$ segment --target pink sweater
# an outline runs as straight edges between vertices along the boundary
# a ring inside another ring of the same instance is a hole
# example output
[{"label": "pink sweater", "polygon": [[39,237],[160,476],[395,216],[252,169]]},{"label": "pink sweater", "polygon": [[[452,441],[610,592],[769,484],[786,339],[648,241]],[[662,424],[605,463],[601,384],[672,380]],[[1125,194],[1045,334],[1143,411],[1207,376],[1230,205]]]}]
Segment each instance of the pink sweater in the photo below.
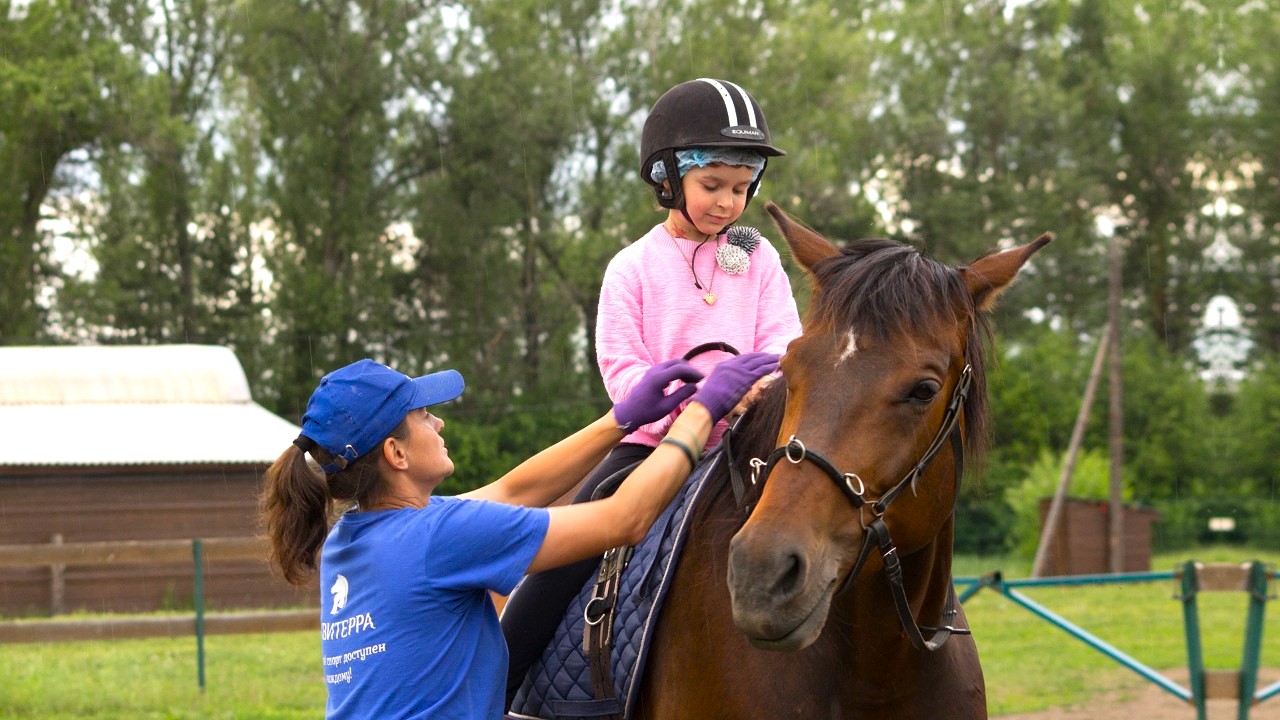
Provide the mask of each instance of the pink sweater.
[{"label": "pink sweater", "polygon": [[[783,353],[788,343],[801,333],[801,325],[789,282],[777,252],[766,239],[751,253],[749,270],[734,276],[716,267],[715,248],[708,244],[693,258],[703,289],[696,288],[687,257],[693,257],[696,241],[672,238],[661,223],[636,242],[620,251],[609,263],[602,284],[597,321],[596,350],[605,387],[614,403],[626,397],[648,368],[707,342],[725,342],[744,353],[759,351]],[[657,446],[678,412],[629,434],[623,441]],[[729,356],[720,352],[711,352],[695,358],[691,363],[708,375],[716,364]],[[722,421],[713,431],[707,447],[715,446],[726,427]],[[708,289],[717,297],[715,304],[707,305],[703,297]],[[722,234],[718,244],[727,242]]]}]

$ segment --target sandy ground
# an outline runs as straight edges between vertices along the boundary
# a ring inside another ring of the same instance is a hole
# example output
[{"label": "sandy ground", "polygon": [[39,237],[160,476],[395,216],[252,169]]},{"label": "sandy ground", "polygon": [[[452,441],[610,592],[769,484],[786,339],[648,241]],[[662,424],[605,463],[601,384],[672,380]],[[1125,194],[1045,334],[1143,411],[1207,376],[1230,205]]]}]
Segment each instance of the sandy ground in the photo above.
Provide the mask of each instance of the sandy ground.
[{"label": "sandy ground", "polygon": [[[1148,682],[1144,688],[1131,692],[1120,692],[1100,696],[1085,704],[1067,708],[1057,708],[1042,712],[1009,714],[994,716],[1001,720],[1196,720],[1196,708],[1153,684]],[[1206,706],[1208,720],[1236,720],[1239,710],[1236,700],[1209,700]],[[1280,696],[1276,696],[1250,708],[1248,715],[1249,720],[1280,720]],[[1258,688],[1266,687],[1280,679],[1280,670],[1266,669],[1259,672]],[[1180,674],[1175,671],[1168,672],[1168,677],[1184,687],[1188,686],[1187,672],[1183,669]]]}]

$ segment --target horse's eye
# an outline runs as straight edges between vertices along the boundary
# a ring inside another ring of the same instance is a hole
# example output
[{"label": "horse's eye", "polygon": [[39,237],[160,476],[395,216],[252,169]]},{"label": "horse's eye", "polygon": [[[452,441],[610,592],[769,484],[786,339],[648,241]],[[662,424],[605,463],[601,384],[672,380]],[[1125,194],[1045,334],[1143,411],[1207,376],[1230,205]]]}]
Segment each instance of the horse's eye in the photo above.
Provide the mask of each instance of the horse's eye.
[{"label": "horse's eye", "polygon": [[932,401],[937,395],[941,388],[937,382],[932,380],[926,380],[918,383],[911,391],[908,396],[908,400],[918,403],[926,403]]}]

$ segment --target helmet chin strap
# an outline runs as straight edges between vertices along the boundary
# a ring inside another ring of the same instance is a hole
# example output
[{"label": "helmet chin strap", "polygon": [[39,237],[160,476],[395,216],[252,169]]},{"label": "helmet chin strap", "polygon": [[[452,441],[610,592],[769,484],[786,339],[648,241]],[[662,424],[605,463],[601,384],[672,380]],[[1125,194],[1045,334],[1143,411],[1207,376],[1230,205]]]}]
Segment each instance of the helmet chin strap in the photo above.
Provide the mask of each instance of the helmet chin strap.
[{"label": "helmet chin strap", "polygon": [[678,209],[686,220],[691,228],[700,234],[706,235],[703,241],[715,239],[725,232],[731,224],[717,230],[713,233],[709,234],[703,233],[690,216],[683,202],[682,202]]},{"label": "helmet chin strap", "polygon": [[[656,197],[660,206],[669,209],[683,208],[684,204],[683,192],[678,169],[678,163],[674,149],[667,149],[662,152],[659,160],[663,165],[667,179],[655,186]],[[672,182],[671,178],[676,178],[676,182]]]},{"label": "helmet chin strap", "polygon": [[687,210],[682,197],[682,201],[680,205],[679,209],[681,213],[692,228],[701,232],[697,227],[696,223],[692,219]]}]

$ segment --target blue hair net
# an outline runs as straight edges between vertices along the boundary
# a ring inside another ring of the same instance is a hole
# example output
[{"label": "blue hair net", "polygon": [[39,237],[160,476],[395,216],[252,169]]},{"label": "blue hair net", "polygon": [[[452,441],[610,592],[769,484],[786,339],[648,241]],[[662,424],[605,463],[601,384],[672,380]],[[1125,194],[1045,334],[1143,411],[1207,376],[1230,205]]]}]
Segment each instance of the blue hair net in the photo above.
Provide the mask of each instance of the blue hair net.
[{"label": "blue hair net", "polygon": [[[694,167],[705,167],[712,164],[749,167],[753,169],[752,181],[757,180],[765,164],[765,158],[752,149],[729,147],[697,147],[675,151],[678,172],[681,177]],[[660,160],[651,165],[650,176],[657,184],[667,179],[665,164]]]}]

